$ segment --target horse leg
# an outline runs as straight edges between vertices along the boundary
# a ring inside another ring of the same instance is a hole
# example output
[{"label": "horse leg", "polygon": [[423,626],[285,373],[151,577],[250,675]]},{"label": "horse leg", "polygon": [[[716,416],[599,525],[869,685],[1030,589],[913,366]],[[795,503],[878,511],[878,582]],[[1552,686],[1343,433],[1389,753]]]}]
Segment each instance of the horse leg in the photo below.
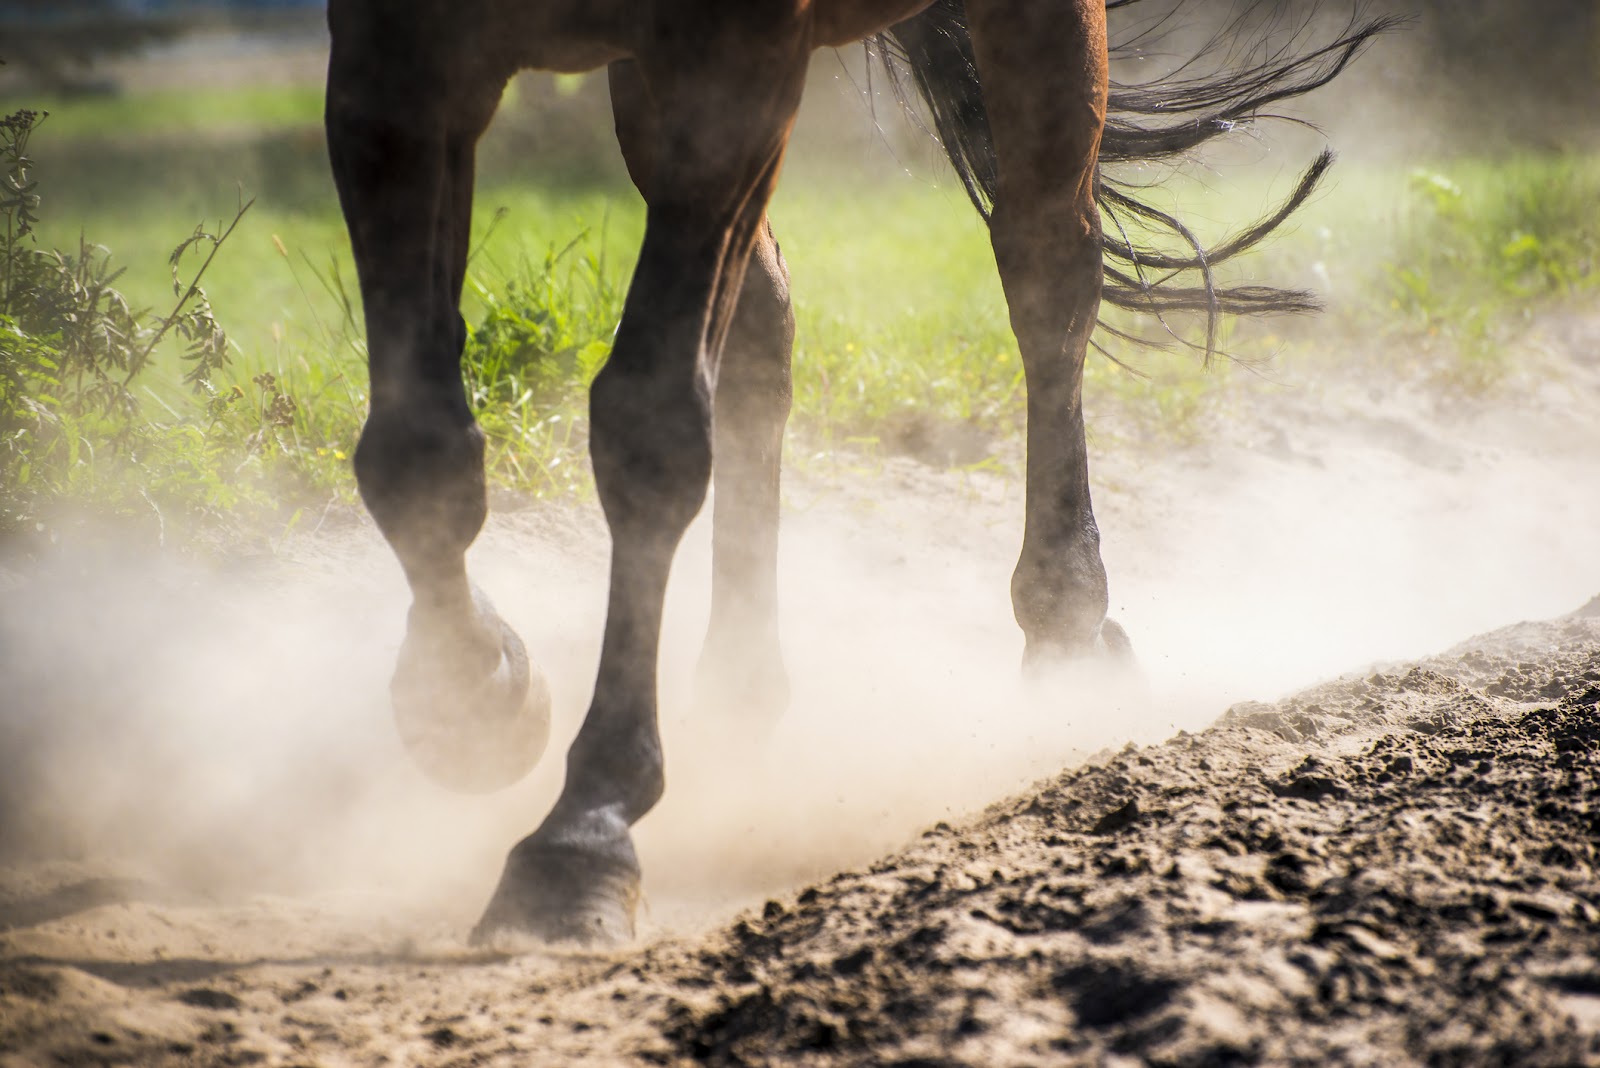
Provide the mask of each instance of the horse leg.
[{"label": "horse leg", "polygon": [[1087,345],[1097,317],[1102,280],[1100,224],[1094,189],[1108,87],[1104,0],[1067,0],[1043,6],[1028,0],[968,0],[966,7],[998,164],[998,183],[991,223],[992,243],[1024,365],[1027,388],[1026,516],[1023,545],[1012,583],[1013,610],[1026,638],[1025,664],[1036,666],[1055,658],[1080,655],[1103,645],[1121,653],[1128,643],[1119,626],[1105,619],[1108,595],[1089,487],[1082,390]]},{"label": "horse leg", "polygon": [[[769,221],[763,218],[717,372],[714,403],[713,565],[710,619],[697,675],[697,699],[746,720],[771,721],[786,709],[789,692],[777,627],[777,556],[780,467],[784,431],[792,400],[791,362],[795,329],[788,273]],[[612,63],[609,73],[618,140],[631,177],[643,196],[649,197],[650,155],[657,122],[649,92],[635,61]]]},{"label": "horse leg", "polygon": [[[798,103],[809,53],[800,25],[765,5],[732,9],[714,37],[689,26],[656,26],[636,60],[658,116],[648,185],[646,233],[611,355],[591,390],[591,452],[597,488],[613,539],[607,622],[593,701],[568,755],[566,783],[551,812],[536,831],[516,845],[474,937],[480,940],[506,928],[551,939],[612,940],[630,936],[641,875],[629,828],[658,801],[665,785],[656,708],[656,666],[663,600],[670,566],[681,536],[702,504],[712,470],[713,389],[720,355]],[[660,21],[704,16],[690,5],[660,10]]]},{"label": "horse leg", "polygon": [[476,141],[493,113],[504,79],[488,77],[470,63],[454,62],[442,28],[382,10],[383,4],[348,2],[334,5],[326,119],[331,164],[352,243],[365,309],[371,378],[371,410],[353,457],[361,498],[399,559],[414,597],[391,691],[401,735],[425,771],[449,787],[470,790],[495,789],[521,777],[540,756],[548,733],[549,699],[543,681],[532,672],[522,643],[468,580],[464,555],[485,520],[484,440],[466,401],[459,365],[466,329],[457,310],[466,267]]},{"label": "horse leg", "polygon": [[697,695],[712,706],[760,723],[771,723],[787,709],[790,684],[782,657],[777,614],[777,569],[781,462],[784,431],[792,401],[791,362],[795,329],[786,266],[769,221],[763,219],[719,370],[715,399],[715,494],[713,504],[713,562],[710,617],[697,675]]}]

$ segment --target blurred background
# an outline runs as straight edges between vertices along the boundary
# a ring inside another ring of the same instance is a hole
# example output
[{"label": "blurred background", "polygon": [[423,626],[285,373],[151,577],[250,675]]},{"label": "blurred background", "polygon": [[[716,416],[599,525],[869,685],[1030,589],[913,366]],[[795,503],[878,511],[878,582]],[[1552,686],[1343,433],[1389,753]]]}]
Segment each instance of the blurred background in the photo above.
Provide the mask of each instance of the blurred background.
[{"label": "blurred background", "polygon": [[[4,0],[0,5],[0,112],[37,111],[21,146],[13,129],[6,161],[16,192],[7,203],[7,376],[0,525],[30,538],[62,496],[104,511],[148,519],[150,498],[168,520],[289,522],[303,508],[350,497],[345,458],[361,423],[365,384],[359,303],[320,128],[326,6],[316,0]],[[1244,18],[1250,40],[1281,46],[1326,41],[1357,15],[1409,15],[1333,84],[1284,110],[1296,123],[1261,121],[1184,170],[1122,176],[1164,184],[1158,195],[1213,240],[1269,210],[1325,141],[1344,159],[1324,191],[1266,251],[1239,264],[1240,277],[1315,289],[1331,306],[1321,320],[1232,326],[1224,339],[1239,361],[1315,359],[1335,334],[1344,353],[1377,337],[1413,340],[1398,362],[1455,390],[1489,389],[1515,365],[1506,345],[1531,309],[1592,294],[1600,196],[1600,8],[1589,0],[1390,0],[1369,4],[1150,0],[1113,12],[1113,35],[1141,45],[1113,74],[1123,82],[1160,78],[1229,21]],[[862,48],[820,53],[773,216],[794,274],[800,331],[795,429],[802,456],[843,444],[951,465],[1012,467],[1022,410],[1019,371],[983,229],[914,111],[905,112]],[[481,149],[476,245],[466,301],[469,385],[494,445],[491,461],[501,491],[532,496],[583,490],[584,386],[605,356],[643,220],[611,135],[604,75],[518,77]],[[1143,378],[1093,360],[1094,431],[1104,440],[1193,437],[1230,373],[1203,374],[1190,356],[1121,350],[1104,338]],[[81,336],[45,345],[65,307]]]}]

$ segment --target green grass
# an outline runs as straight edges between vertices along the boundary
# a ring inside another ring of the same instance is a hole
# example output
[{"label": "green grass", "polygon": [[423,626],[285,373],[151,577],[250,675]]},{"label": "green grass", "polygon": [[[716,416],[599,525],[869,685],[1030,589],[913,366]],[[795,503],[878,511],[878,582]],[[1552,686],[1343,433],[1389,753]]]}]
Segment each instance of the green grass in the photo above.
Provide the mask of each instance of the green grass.
[{"label": "green grass", "polygon": [[185,89],[165,89],[123,94],[63,98],[40,94],[25,102],[29,108],[50,113],[39,135],[64,141],[113,141],[158,137],[214,136],[231,131],[255,136],[273,131],[311,127],[320,124],[323,105],[322,87],[314,85],[216,88],[201,92]]},{"label": "green grass", "polygon": [[[243,193],[258,198],[204,278],[211,305],[230,338],[231,364],[214,375],[214,397],[195,397],[176,345],[164,342],[134,388],[144,417],[160,427],[165,459],[143,466],[141,495],[157,503],[189,493],[190,511],[213,518],[256,502],[289,523],[295,510],[352,490],[347,461],[365,410],[366,374],[354,275],[316,121],[315,91],[280,90],[60,103],[32,144],[40,186],[38,245],[74,249],[80,234],[112,251],[128,301],[164,314],[174,301],[166,257],[202,220],[211,229],[234,214]],[[1021,368],[983,226],[953,183],[882,166],[869,178],[814,150],[794,163],[771,210],[791,273],[798,322],[794,432],[802,455],[838,446],[909,450],[941,463],[986,463],[993,443],[1019,434],[1024,414]],[[1600,245],[1600,159],[1571,156],[1488,162],[1452,159],[1424,167],[1340,166],[1329,187],[1266,252],[1239,263],[1236,277],[1316,289],[1331,305],[1324,317],[1229,327],[1223,344],[1242,359],[1342,360],[1356,338],[1403,339],[1414,371],[1461,390],[1493,389],[1513,364],[1512,339],[1527,308],[1593,291]],[[568,493],[586,486],[584,388],[606,354],[643,226],[643,208],[615,160],[525,156],[513,134],[496,135],[480,185],[464,314],[469,324],[468,385],[490,438],[495,482],[528,493]],[[1118,344],[1116,353],[1146,373],[1140,378],[1092,355],[1086,381],[1091,430],[1106,445],[1122,436],[1192,438],[1213,399],[1228,387],[1227,362],[1207,373],[1191,352],[1132,351]],[[1210,238],[1265,211],[1293,178],[1245,173],[1213,193],[1177,181],[1161,194]],[[918,447],[932,429],[962,430],[971,446],[944,455]],[[79,474],[69,493],[94,498],[96,482]]]},{"label": "green grass", "polygon": [[875,438],[913,412],[947,421],[977,421],[997,427],[1014,425],[1020,363],[983,224],[957,191],[904,180],[894,189],[845,189],[821,184],[784,187],[770,212],[790,270],[797,311],[796,420],[799,428],[819,436]]}]

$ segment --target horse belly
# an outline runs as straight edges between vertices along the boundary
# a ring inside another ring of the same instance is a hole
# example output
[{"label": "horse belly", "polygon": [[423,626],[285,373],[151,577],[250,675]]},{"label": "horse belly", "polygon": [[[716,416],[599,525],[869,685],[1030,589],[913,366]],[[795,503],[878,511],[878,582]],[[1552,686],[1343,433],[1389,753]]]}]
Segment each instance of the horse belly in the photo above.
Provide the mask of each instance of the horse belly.
[{"label": "horse belly", "polygon": [[920,12],[930,4],[932,0],[817,0],[815,7],[815,47],[837,47],[853,43],[883,30]]},{"label": "horse belly", "polygon": [[593,70],[630,55],[638,29],[640,4],[626,0],[499,0],[500,18],[485,21],[495,39],[484,44],[513,51],[516,67],[563,73],[578,73]]}]

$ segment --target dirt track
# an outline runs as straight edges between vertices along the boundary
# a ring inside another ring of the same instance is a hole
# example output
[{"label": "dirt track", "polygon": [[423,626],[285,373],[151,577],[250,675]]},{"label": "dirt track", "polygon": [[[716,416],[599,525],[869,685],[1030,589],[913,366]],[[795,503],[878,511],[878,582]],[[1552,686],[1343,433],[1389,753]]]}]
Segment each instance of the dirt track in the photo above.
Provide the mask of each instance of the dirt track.
[{"label": "dirt track", "polygon": [[[763,758],[731,751],[695,720],[683,683],[703,628],[705,531],[693,535],[675,573],[662,673],[670,791],[639,831],[652,909],[641,946],[615,954],[469,952],[461,944],[509,843],[528,830],[559,784],[559,759],[501,797],[463,800],[427,788],[399,753],[383,697],[405,604],[392,561],[368,526],[330,530],[208,572],[139,559],[71,557],[0,585],[0,1068],[58,1065],[723,1063],[728,1064],[1600,1064],[1600,601],[1565,619],[1502,629],[1431,659],[1348,675],[1274,704],[1227,703],[1428,648],[1508,618],[1563,610],[1597,589],[1600,327],[1593,318],[1557,321],[1541,335],[1558,365],[1488,402],[1444,398],[1357,366],[1332,380],[1232,394],[1190,451],[1105,449],[1096,490],[1117,599],[1145,662],[1149,692],[1132,699],[1093,682],[1031,706],[1014,681],[1018,639],[1004,598],[1019,501],[1016,482],[893,461],[845,473],[802,466],[790,485],[784,611],[797,703]],[[542,509],[495,519],[474,566],[552,673],[558,754],[588,696],[603,598],[604,542],[593,514]],[[1063,774],[1085,751],[1130,738],[1161,744],[1109,753]]]},{"label": "dirt track", "polygon": [[405,945],[380,951],[373,931],[324,942],[327,917],[312,904],[265,900],[230,906],[172,899],[154,886],[85,879],[67,869],[11,870],[0,906],[0,1064],[502,1064],[596,1062],[988,1065],[1045,1063],[1262,1064],[1600,1064],[1600,597],[1572,617],[1502,630],[1415,665],[1329,683],[1279,703],[1238,705],[1215,727],[1069,771],[956,827],[940,824],[893,857],[774,900],[703,937],[679,937],[615,955],[541,953],[509,958]]},{"label": "dirt track", "polygon": [[[1413,668],[1331,683],[1279,704],[1237,707],[1215,728],[1079,770],[993,808],[972,826],[931,830],[912,850],[767,907],[694,954],[668,950],[656,957],[668,1053],[741,1064],[783,1055],[810,1063],[1025,1064],[1066,1057],[1097,1064],[1122,1054],[1158,1064],[1575,1063],[1600,1058],[1600,888],[1594,867],[1600,834],[1600,598],[1580,618],[1505,631]],[[693,988],[707,977],[723,988],[707,997]]]}]

